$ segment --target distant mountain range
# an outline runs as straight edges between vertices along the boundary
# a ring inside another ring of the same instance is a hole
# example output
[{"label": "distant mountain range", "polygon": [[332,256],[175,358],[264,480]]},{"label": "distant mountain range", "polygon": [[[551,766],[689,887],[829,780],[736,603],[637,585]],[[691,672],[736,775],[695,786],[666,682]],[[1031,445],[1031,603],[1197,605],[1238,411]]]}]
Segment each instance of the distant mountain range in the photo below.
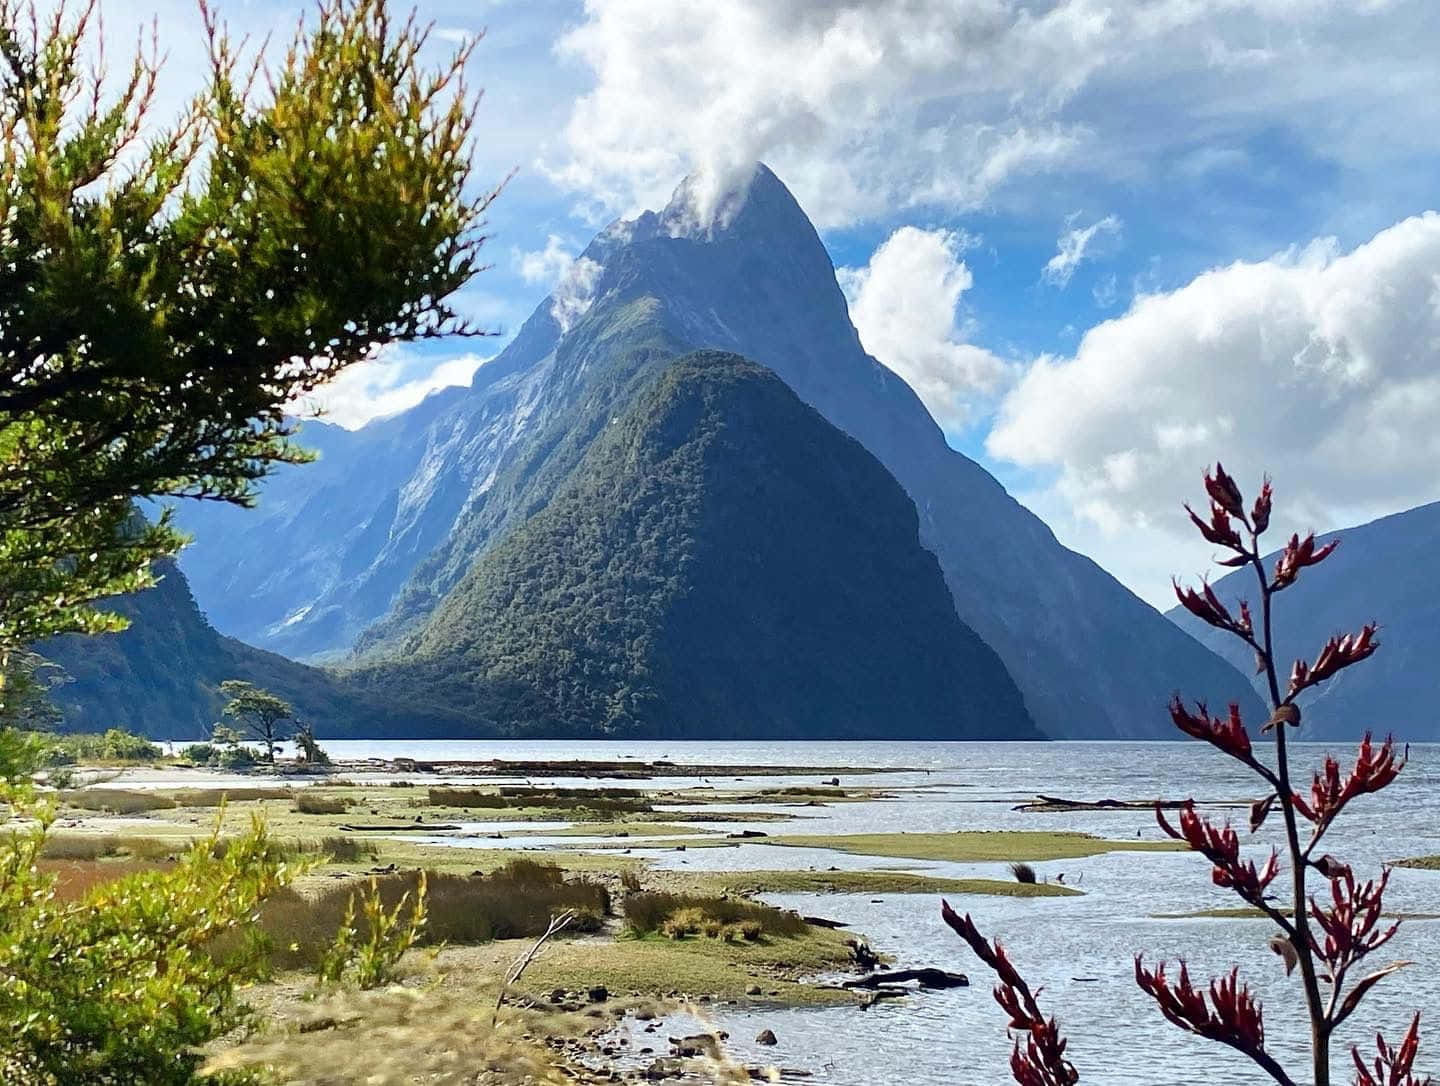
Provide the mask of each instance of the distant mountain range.
[{"label": "distant mountain range", "polygon": [[[863,351],[823,243],[784,185],[763,166],[705,222],[696,221],[686,184],[666,209],[613,225],[596,238],[502,354],[479,369],[471,387],[438,393],[411,411],[352,432],[307,423],[302,440],[321,453],[320,463],[285,470],[266,481],[259,510],[182,505],[181,522],[197,539],[180,559],[201,606],[220,630],[274,651],[356,669],[350,680],[394,692],[412,664],[420,696],[476,714],[466,724],[477,732],[580,720],[595,728],[614,718],[595,699],[642,690],[668,708],[625,726],[668,734],[701,734],[740,699],[740,669],[754,665],[728,642],[749,635],[790,655],[760,677],[770,691],[808,681],[786,667],[806,660],[813,698],[834,705],[849,674],[891,683],[920,682],[916,705],[945,687],[919,657],[890,677],[879,666],[900,667],[906,640],[894,625],[880,637],[887,591],[914,603],[924,580],[916,558],[876,510],[862,516],[859,500],[882,501],[886,519],[907,516],[873,479],[842,498],[843,479],[832,474],[808,483],[826,489],[830,531],[817,503],[803,504],[792,479],[763,494],[739,447],[730,452],[735,486],[751,485],[777,531],[810,532],[813,565],[833,580],[860,572],[881,540],[898,550],[874,594],[845,599],[852,620],[876,627],[876,643],[833,638],[837,617],[812,610],[826,601],[807,584],[776,600],[775,630],[744,626],[629,647],[594,641],[632,632],[612,615],[645,614],[644,629],[659,631],[679,613],[615,570],[681,578],[690,593],[706,588],[674,552],[680,541],[610,535],[617,549],[586,551],[575,535],[579,501],[604,505],[595,466],[615,451],[604,439],[618,420],[646,432],[662,375],[691,352],[729,369],[737,356],[770,369],[804,402],[875,457],[909,497],[918,515],[918,542],[935,556],[961,629],[923,626],[950,653],[972,631],[994,650],[1019,689],[1030,719],[1050,736],[1170,737],[1165,701],[1178,688],[1215,700],[1250,697],[1248,680],[1083,557],[1071,552],[979,466],[951,448],[910,387]],[[667,500],[697,502],[718,535],[693,541],[695,561],[738,588],[726,621],[761,624],[760,589],[795,556],[773,539],[762,569],[734,549],[760,542],[721,489],[680,490]],[[719,703],[685,709],[664,684],[701,658],[714,661]],[[502,675],[520,676],[537,717],[498,722],[482,710]],[[952,657],[961,682],[999,697],[1000,685],[977,651]],[[536,585],[537,603],[506,580],[546,565],[569,580]],[[991,736],[1027,735],[1029,724],[1008,713],[993,720]],[[768,446],[767,462],[806,478],[783,447]],[[751,383],[739,382],[730,410],[757,408]],[[718,397],[694,357],[682,372]],[[830,735],[826,722],[809,720],[788,734]],[[627,487],[654,481],[627,461]],[[596,679],[596,668],[619,668],[616,679]],[[528,562],[525,547],[554,548]]]},{"label": "distant mountain range", "polygon": [[[1405,740],[1434,740],[1440,737],[1436,706],[1437,662],[1440,657],[1440,581],[1434,557],[1440,553],[1440,502],[1318,537],[1323,543],[1338,537],[1341,545],[1321,564],[1303,571],[1296,583],[1275,598],[1275,647],[1283,680],[1296,657],[1313,661],[1327,637],[1356,630],[1369,621],[1379,622],[1380,647],[1372,658],[1346,669],[1319,688],[1301,695],[1302,736],[1312,739],[1352,738],[1367,730]],[[1223,657],[1253,672],[1253,654],[1233,636],[1224,635],[1177,607],[1169,616]],[[1214,590],[1231,605],[1259,594],[1253,571],[1239,570],[1214,583]],[[1266,568],[1273,568],[1277,554],[1266,557]]]}]

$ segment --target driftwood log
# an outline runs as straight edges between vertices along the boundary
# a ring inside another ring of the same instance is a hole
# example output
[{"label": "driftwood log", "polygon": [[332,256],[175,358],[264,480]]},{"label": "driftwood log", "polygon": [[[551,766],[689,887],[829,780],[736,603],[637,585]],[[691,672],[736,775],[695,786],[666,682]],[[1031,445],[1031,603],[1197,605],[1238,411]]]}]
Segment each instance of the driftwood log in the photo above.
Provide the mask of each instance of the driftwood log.
[{"label": "driftwood log", "polygon": [[842,987],[872,989],[893,988],[913,980],[922,988],[935,989],[950,989],[970,986],[966,975],[930,967],[922,968],[875,972],[864,977],[847,980],[842,983]]}]

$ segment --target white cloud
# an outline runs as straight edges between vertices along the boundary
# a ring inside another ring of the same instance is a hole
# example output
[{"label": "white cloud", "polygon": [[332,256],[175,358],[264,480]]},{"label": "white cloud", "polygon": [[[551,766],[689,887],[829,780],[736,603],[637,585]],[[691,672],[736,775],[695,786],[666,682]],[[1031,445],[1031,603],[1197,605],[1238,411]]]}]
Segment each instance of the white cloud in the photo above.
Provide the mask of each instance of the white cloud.
[{"label": "white cloud", "polygon": [[349,429],[356,429],[373,420],[395,414],[415,406],[432,393],[446,387],[470,384],[477,369],[490,359],[469,353],[436,363],[402,347],[383,348],[377,359],[348,367],[334,380],[286,408],[300,417],[318,417]]},{"label": "white cloud", "polygon": [[1428,0],[1057,0],[1041,5],[1022,0],[738,0],[701,4],[626,0],[585,0],[583,16],[559,41],[559,54],[593,73],[594,86],[576,102],[561,137],[541,155],[542,169],[579,195],[595,218],[658,205],[687,170],[703,172],[711,197],[758,158],[771,162],[823,228],[878,217],[918,205],[962,208],[985,204],[1026,178],[1058,172],[1113,179],[1163,176],[1163,163],[1205,146],[1239,146],[1278,125],[1319,159],[1365,166],[1431,152],[1429,135],[1440,122],[1440,98],[1423,90],[1432,79],[1436,34]]},{"label": "white cloud", "polygon": [[1257,262],[1239,262],[1204,273],[1175,291],[1138,297],[1126,313],[1087,331],[1072,358],[1042,357],[1003,400],[986,449],[996,459],[1055,474],[1054,485],[1028,497],[1070,542],[1080,546],[1152,599],[1163,599],[1156,563],[1187,572],[1203,569],[1211,548],[1192,538],[1178,504],[1198,498],[1200,472],[1217,458],[1251,489],[1265,471],[1273,475],[1279,497],[1277,532],[1336,527],[1440,498],[1440,239],[1440,214],[1430,212],[1400,221],[1347,254],[1328,238]]},{"label": "white cloud", "polygon": [[1079,264],[1085,260],[1091,244],[1099,233],[1118,235],[1121,229],[1121,220],[1112,213],[1086,227],[1077,226],[1078,214],[1067,218],[1067,229],[1057,238],[1057,252],[1042,269],[1042,279],[1063,289],[1069,282]]},{"label": "white cloud", "polygon": [[540,250],[514,253],[516,269],[526,283],[549,285],[558,282],[574,261],[574,255],[558,235],[549,234],[544,248]]},{"label": "white cloud", "polygon": [[594,293],[603,269],[602,265],[592,259],[582,256],[570,263],[552,295],[551,314],[563,333],[568,331],[573,325],[590,307],[594,299]]},{"label": "white cloud", "polygon": [[851,316],[866,350],[909,383],[936,419],[946,428],[957,429],[972,419],[976,405],[990,400],[1011,376],[1011,367],[996,355],[964,341],[966,328],[956,315],[963,295],[971,286],[974,278],[960,255],[972,239],[960,233],[907,226],[897,230],[875,250],[865,268],[839,268],[836,275],[849,300]]}]

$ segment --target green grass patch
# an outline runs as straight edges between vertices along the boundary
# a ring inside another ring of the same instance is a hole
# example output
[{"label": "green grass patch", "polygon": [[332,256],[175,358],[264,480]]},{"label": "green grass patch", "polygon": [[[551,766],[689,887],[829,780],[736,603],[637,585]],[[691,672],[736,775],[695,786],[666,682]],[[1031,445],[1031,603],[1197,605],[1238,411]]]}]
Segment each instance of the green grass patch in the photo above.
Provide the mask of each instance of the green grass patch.
[{"label": "green grass patch", "polygon": [[[556,987],[581,988],[602,983],[614,996],[687,997],[706,995],[714,999],[816,1006],[854,1003],[854,993],[802,982],[802,978],[847,967],[850,955],[845,933],[810,927],[796,936],[776,936],[754,942],[701,938],[671,939],[658,935],[609,941],[562,942],[550,945],[523,976],[519,989],[538,999]],[[526,949],[518,944],[494,944],[511,957]],[[509,959],[502,954],[494,962],[502,969]],[[750,992],[756,985],[762,990],[759,996]]]},{"label": "green grass patch", "polygon": [[649,796],[627,789],[538,788],[504,786],[493,789],[439,787],[426,790],[430,806],[441,807],[501,810],[542,808],[565,811],[578,810],[610,815],[626,813],[648,813],[652,810]]},{"label": "green grass patch", "polygon": [[1425,870],[1440,870],[1440,856],[1428,856],[1408,858],[1392,862],[1390,866],[1402,868]]},{"label": "green grass patch", "polygon": [[1082,858],[1117,851],[1182,851],[1185,847],[1175,842],[1113,841],[1079,833],[1014,831],[960,831],[949,833],[834,835],[783,835],[765,839],[763,843],[783,846],[828,849],[847,853],[901,858],[960,862],[1041,861]]}]

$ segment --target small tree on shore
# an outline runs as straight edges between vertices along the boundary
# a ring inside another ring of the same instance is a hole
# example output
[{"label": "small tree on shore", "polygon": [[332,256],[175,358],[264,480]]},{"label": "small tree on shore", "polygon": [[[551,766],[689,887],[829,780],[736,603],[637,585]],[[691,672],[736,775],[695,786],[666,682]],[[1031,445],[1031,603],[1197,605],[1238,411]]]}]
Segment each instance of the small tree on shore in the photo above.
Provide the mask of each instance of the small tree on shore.
[{"label": "small tree on shore", "polygon": [[243,680],[225,680],[218,689],[227,700],[222,710],[223,715],[234,722],[241,737],[259,741],[264,747],[264,761],[274,763],[279,744],[289,737],[290,726],[295,723],[295,711],[289,703],[268,691]]},{"label": "small tree on shore", "polygon": [[[1365,961],[1394,938],[1400,923],[1384,923],[1383,897],[1391,872],[1361,883],[1347,864],[1320,848],[1327,833],[1350,802],[1391,785],[1406,763],[1390,738],[1378,747],[1367,732],[1348,773],[1328,754],[1304,795],[1292,785],[1287,730],[1301,724],[1297,697],[1372,655],[1379,645],[1373,622],[1353,634],[1329,637],[1314,660],[1297,659],[1283,683],[1272,634],[1275,596],[1294,584],[1303,570],[1324,560],[1337,546],[1294,535],[1284,546],[1272,571],[1263,562],[1260,541],[1271,520],[1272,492],[1268,479],[1248,510],[1234,480],[1218,465],[1204,477],[1211,508],[1206,518],[1185,507],[1204,539],[1230,553],[1219,564],[1255,571],[1259,611],[1242,600],[1233,612],[1206,583],[1199,590],[1174,586],[1182,606],[1201,620],[1241,639],[1253,652],[1268,689],[1272,713],[1260,730],[1274,742],[1273,766],[1260,762],[1237,704],[1222,716],[1212,716],[1203,702],[1190,707],[1176,694],[1169,709],[1177,729],[1245,765],[1266,787],[1250,811],[1248,830],[1254,835],[1277,809],[1284,824],[1284,859],[1277,848],[1260,864],[1242,858],[1239,834],[1228,824],[1215,826],[1188,800],[1173,825],[1156,805],[1160,828],[1211,863],[1213,883],[1233,890],[1248,906],[1266,915],[1278,929],[1270,944],[1282,958],[1287,975],[1298,970],[1311,1032],[1309,1075],[1287,1069],[1266,1047],[1262,1007],[1235,970],[1203,987],[1194,985],[1183,960],[1173,978],[1162,961],[1150,969],[1138,955],[1134,963],[1135,979],[1172,1025],[1238,1050],[1280,1086],[1332,1086],[1331,1039],[1378,982],[1408,963],[1394,962],[1376,968]],[[1080,1080],[1056,1020],[1045,1016],[1033,993],[998,941],[988,942],[968,915],[961,917],[943,902],[942,918],[998,976],[995,998],[1009,1016],[1014,1044],[1011,1073],[1020,1086],[1070,1086]],[[1398,1046],[1377,1035],[1377,1052],[1368,1058],[1352,1047],[1355,1086],[1429,1086],[1433,1080],[1415,1072],[1420,1017],[1417,1012]],[[1281,876],[1282,863],[1289,873],[1288,894],[1279,902],[1268,892]],[[1311,895],[1312,874],[1329,892]]]}]

